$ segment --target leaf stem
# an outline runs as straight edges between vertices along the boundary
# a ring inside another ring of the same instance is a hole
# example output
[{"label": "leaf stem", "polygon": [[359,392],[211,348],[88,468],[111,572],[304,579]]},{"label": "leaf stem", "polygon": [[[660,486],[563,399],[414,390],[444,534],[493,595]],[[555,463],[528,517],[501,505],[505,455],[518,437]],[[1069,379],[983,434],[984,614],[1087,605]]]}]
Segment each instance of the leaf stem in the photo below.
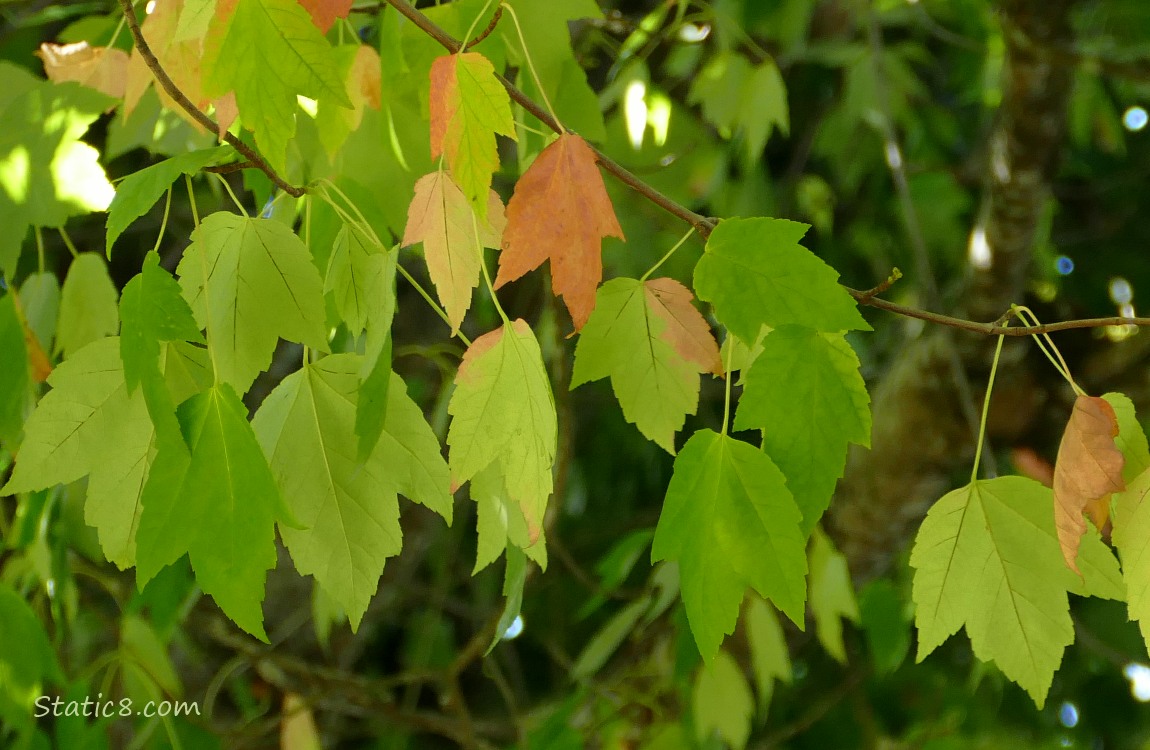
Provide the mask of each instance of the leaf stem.
[{"label": "leaf stem", "polygon": [[194,227],[198,228],[200,224],[200,219],[191,176],[185,173],[185,181],[189,196],[190,208],[192,214]]},{"label": "leaf stem", "polygon": [[[1067,364],[1061,353],[1048,334],[1043,332],[1033,334],[1033,339],[1043,353],[1059,373],[1071,386],[1077,395],[1086,395],[1084,390],[1074,381]],[[1020,319],[1027,328],[1041,326],[1040,321],[1032,310],[1024,306],[1012,305],[1011,312]],[[1050,350],[1046,349],[1049,344]]]},{"label": "leaf stem", "polygon": [[160,229],[153,248],[152,252],[158,253],[160,247],[164,236],[169,219],[172,194],[172,189],[170,185],[166,192],[166,197],[165,206]]},{"label": "leaf stem", "polygon": [[239,200],[226,179],[221,175],[213,173],[221,183],[237,208],[245,218],[250,218],[248,213]]},{"label": "leaf stem", "polygon": [[60,226],[58,231],[64,243],[74,259],[78,257],[79,253],[75,245],[64,227]]},{"label": "leaf stem", "polygon": [[489,270],[486,264],[484,249],[480,236],[476,217],[474,211],[471,212],[473,227],[473,234],[475,241],[483,276],[487,285],[491,298],[498,313],[505,324],[510,324],[509,319],[498,300],[492,280],[489,274]]},{"label": "leaf stem", "polygon": [[644,282],[674,254],[695,232],[694,228],[691,228],[680,238],[672,248],[639,279],[640,282]]},{"label": "leaf stem", "polygon": [[510,13],[514,25],[523,50],[524,61],[539,91],[545,105],[551,117],[558,126],[558,132],[566,134],[567,130],[558,117],[542,83],[537,71],[533,64],[517,14],[514,8],[502,2],[501,7]]},{"label": "leaf stem", "polygon": [[729,328],[726,333],[728,346],[727,347],[726,360],[724,365],[725,381],[725,389],[724,412],[722,426],[722,434],[727,435],[729,422],[731,401],[731,385],[732,381],[731,372],[731,367],[734,348],[732,341],[730,339],[732,335]]},{"label": "leaf stem", "polygon": [[38,262],[38,269],[39,273],[45,273],[45,248],[41,228],[38,226],[34,226],[34,234],[37,248]]},{"label": "leaf stem", "polygon": [[987,419],[992,391],[1005,335],[999,335],[988,380],[980,422],[975,455],[970,481],[971,485],[977,480],[978,470],[980,463],[986,428]]}]

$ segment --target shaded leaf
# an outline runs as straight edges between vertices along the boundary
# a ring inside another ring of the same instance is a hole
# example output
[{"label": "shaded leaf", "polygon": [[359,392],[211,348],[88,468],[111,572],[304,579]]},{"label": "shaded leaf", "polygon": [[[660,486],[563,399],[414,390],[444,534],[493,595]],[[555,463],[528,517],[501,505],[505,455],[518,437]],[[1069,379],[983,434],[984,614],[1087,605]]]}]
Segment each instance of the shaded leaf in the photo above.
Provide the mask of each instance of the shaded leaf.
[{"label": "shaded leaf", "polygon": [[754,702],[744,674],[736,661],[726,651],[719,651],[715,658],[701,667],[694,684],[692,705],[697,735],[700,742],[705,742],[715,733],[728,745],[735,750],[741,750],[746,746],[751,730],[751,722],[754,712]]},{"label": "shaded leaf", "polygon": [[478,539],[476,561],[472,574],[476,574],[497,559],[510,544],[523,550],[527,556],[545,570],[547,565],[546,541],[541,534],[533,544],[523,510],[508,496],[501,468],[497,463],[493,462],[471,479],[470,494],[476,505]]},{"label": "shaded leaf", "polygon": [[63,284],[57,328],[55,351],[64,353],[65,357],[70,357],[77,351],[97,339],[115,334],[120,326],[117,306],[118,294],[109,274],[104,259],[96,253],[81,253],[72,263]]},{"label": "shaded leaf", "polygon": [[507,224],[495,287],[514,281],[550,258],[553,290],[564,299],[577,331],[587,322],[595,303],[595,291],[602,278],[601,240],[608,236],[625,239],[597,167],[595,154],[583,139],[576,135],[564,134],[544,149],[519,180],[507,209]]},{"label": "shaded leaf", "polygon": [[857,602],[846,559],[834,546],[823,531],[817,527],[812,535],[809,553],[809,574],[810,606],[816,622],[816,635],[827,652],[838,661],[845,664],[847,660],[842,631],[842,619],[858,623],[860,618]]},{"label": "shaded leaf", "polygon": [[775,681],[790,683],[793,677],[792,667],[783,631],[776,612],[765,600],[755,595],[749,595],[746,602],[745,623],[748,642],[751,653],[751,663],[758,693],[758,709],[760,714],[766,711],[773,693]]}]

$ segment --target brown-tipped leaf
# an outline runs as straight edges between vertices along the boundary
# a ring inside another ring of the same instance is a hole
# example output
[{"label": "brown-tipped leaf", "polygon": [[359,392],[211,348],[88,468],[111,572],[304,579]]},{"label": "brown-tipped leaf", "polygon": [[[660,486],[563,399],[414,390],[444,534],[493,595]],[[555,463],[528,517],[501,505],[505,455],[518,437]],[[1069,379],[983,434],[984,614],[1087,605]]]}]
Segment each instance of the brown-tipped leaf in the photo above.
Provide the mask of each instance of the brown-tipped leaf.
[{"label": "brown-tipped leaf", "polygon": [[1109,519],[1109,502],[1111,494],[1126,489],[1122,474],[1124,457],[1115,444],[1118,428],[1117,418],[1111,405],[1102,398],[1080,395],[1076,401],[1060,445],[1054,472],[1054,511],[1059,541],[1067,566],[1079,573],[1076,561],[1081,538],[1087,529],[1083,513],[1089,514],[1095,526],[1101,530]]}]

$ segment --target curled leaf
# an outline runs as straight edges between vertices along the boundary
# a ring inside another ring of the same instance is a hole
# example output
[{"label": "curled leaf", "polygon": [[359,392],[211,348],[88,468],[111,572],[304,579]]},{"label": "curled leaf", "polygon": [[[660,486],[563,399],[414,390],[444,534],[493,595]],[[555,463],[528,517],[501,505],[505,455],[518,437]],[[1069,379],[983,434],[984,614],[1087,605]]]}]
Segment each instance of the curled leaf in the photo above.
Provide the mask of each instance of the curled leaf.
[{"label": "curled leaf", "polygon": [[1119,430],[1114,408],[1102,398],[1080,395],[1076,400],[1073,411],[1062,438],[1054,471],[1054,511],[1059,541],[1067,566],[1079,573],[1076,561],[1081,538],[1087,529],[1082,513],[1088,513],[1095,526],[1101,530],[1109,520],[1109,495],[1126,489],[1122,474],[1125,459],[1114,443]]}]

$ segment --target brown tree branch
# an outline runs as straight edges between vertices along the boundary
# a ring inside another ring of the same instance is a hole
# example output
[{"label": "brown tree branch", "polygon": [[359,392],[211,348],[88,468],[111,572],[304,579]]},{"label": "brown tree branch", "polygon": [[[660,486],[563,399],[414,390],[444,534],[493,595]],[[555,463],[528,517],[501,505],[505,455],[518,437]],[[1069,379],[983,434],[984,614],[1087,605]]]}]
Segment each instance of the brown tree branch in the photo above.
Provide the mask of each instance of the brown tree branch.
[{"label": "brown tree branch", "polygon": [[[199,124],[211,132],[219,133],[219,126],[214,120],[202,111],[178,88],[164,69],[146,41],[135,15],[131,0],[118,0],[137,51],[157,81],[167,94]],[[293,197],[299,197],[307,193],[306,188],[295,186],[286,181],[265,161],[261,155],[237,137],[226,131],[221,135],[221,139],[245,157],[250,166],[261,170],[278,187]]]}]

